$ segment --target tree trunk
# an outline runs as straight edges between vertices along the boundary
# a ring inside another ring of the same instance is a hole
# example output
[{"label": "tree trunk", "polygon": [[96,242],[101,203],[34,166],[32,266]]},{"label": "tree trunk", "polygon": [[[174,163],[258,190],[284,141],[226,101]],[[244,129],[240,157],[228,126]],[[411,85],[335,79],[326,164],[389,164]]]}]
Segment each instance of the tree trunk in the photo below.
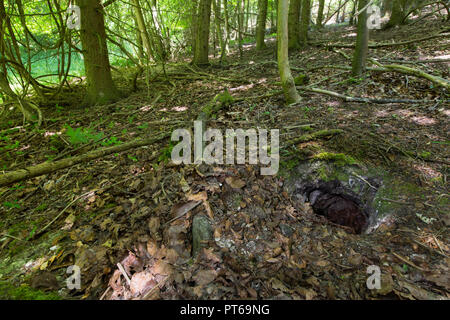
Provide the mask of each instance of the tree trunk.
[{"label": "tree trunk", "polygon": [[400,25],[402,24],[405,16],[404,7],[404,2],[400,0],[391,0],[393,1],[392,6],[392,12],[389,20],[385,27],[385,28],[389,28]]},{"label": "tree trunk", "polygon": [[257,20],[256,41],[256,49],[259,50],[263,49],[265,46],[265,41],[264,43],[266,25],[267,15],[268,0],[258,0],[258,15]]},{"label": "tree trunk", "polygon": [[[368,48],[369,30],[367,26],[367,10],[365,10],[359,14],[358,21],[357,34],[356,45],[353,58],[352,67],[352,75],[356,77],[360,77],[365,71]],[[359,0],[359,4],[358,9],[359,11],[364,8],[367,4],[369,0]]]},{"label": "tree trunk", "polygon": [[223,53],[226,49],[226,45],[223,32],[222,33],[221,16],[221,0],[213,0],[213,4],[215,19],[216,31],[220,46],[221,54],[221,58],[223,54]]},{"label": "tree trunk", "polygon": [[132,4],[136,21],[138,26],[139,33],[140,33],[143,45],[145,47],[146,53],[148,58],[154,58],[153,48],[152,48],[149,35],[147,29],[147,28],[142,12],[142,8],[141,8],[139,0],[132,0]]},{"label": "tree trunk", "polygon": [[324,10],[325,0],[319,0],[319,5],[317,19],[317,23],[316,21],[317,27],[321,28],[322,26],[323,20],[323,16]]},{"label": "tree trunk", "polygon": [[355,0],[353,1],[352,10],[350,15],[349,24],[351,25],[355,25],[355,17],[357,5],[357,2],[359,1]]},{"label": "tree trunk", "polygon": [[278,0],[277,34],[278,67],[279,69],[281,81],[287,104],[295,103],[300,101],[301,99],[296,89],[293,77],[292,76],[289,63],[288,52],[288,24],[289,4],[289,0]]},{"label": "tree trunk", "polygon": [[295,49],[300,47],[299,39],[300,29],[300,18],[301,0],[290,0],[289,8],[288,25],[289,34],[288,35],[289,49]]},{"label": "tree trunk", "polygon": [[222,63],[226,57],[226,54],[229,50],[228,46],[230,38],[229,18],[228,9],[228,0],[224,0],[224,45],[224,49],[221,53],[220,62]]},{"label": "tree trunk", "polygon": [[200,0],[198,12],[198,16],[196,42],[194,55],[193,64],[198,65],[205,65],[209,64],[208,53],[209,55],[209,39],[210,29],[211,7],[211,0]]},{"label": "tree trunk", "polygon": [[121,96],[113,83],[108,55],[108,50],[106,40],[106,36],[103,13],[103,8],[100,0],[77,0],[77,3],[80,8],[81,22],[80,38],[82,43],[85,71],[87,79],[87,95],[84,103],[88,105],[101,104],[105,104],[116,100]]},{"label": "tree trunk", "polygon": [[386,14],[391,12],[392,8],[392,0],[384,0],[382,1],[381,12],[381,17],[384,17]]},{"label": "tree trunk", "polygon": [[341,0],[339,0],[338,5],[338,9],[336,15],[336,23],[339,23],[340,14],[341,4]]},{"label": "tree trunk", "polygon": [[305,46],[307,45],[308,37],[308,28],[310,23],[311,9],[311,0],[302,0],[301,9],[301,13],[300,34],[300,44],[301,46]]},{"label": "tree trunk", "polygon": [[245,4],[245,0],[238,0],[238,17],[237,15],[238,23],[238,43],[240,59],[242,59],[243,55],[243,32],[244,14]]}]

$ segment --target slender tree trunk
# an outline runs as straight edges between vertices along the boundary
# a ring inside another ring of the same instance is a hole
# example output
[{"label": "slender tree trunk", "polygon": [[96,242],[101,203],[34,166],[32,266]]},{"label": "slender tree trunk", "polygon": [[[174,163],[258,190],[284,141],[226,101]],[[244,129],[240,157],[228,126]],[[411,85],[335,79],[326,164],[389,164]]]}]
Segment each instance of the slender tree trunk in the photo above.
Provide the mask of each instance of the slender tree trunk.
[{"label": "slender tree trunk", "polygon": [[340,22],[342,23],[345,22],[346,10],[347,4],[347,0],[343,5],[342,10]]},{"label": "slender tree trunk", "polygon": [[302,0],[290,0],[289,6],[288,27],[289,33],[288,35],[289,49],[295,49],[300,47],[299,39],[300,29],[300,14],[301,4]]},{"label": "slender tree trunk", "polygon": [[208,53],[209,55],[209,39],[210,29],[211,7],[211,0],[200,0],[199,8],[198,13],[198,17],[196,41],[193,63],[196,65],[205,65],[209,64]]},{"label": "slender tree trunk", "polygon": [[229,51],[229,46],[228,48],[230,37],[229,17],[228,8],[228,0],[224,0],[224,40],[225,48],[221,53],[220,61],[221,63],[225,60],[227,52]]},{"label": "slender tree trunk", "polygon": [[238,23],[238,42],[240,58],[242,59],[243,55],[243,32],[244,14],[245,4],[245,0],[238,0],[238,17],[237,15]]},{"label": "slender tree trunk", "polygon": [[338,9],[336,15],[336,23],[339,23],[340,14],[341,4],[341,0],[339,0],[338,5]]},{"label": "slender tree trunk", "polygon": [[[365,72],[368,49],[369,30],[367,26],[367,10],[365,10],[359,14],[357,32],[356,45],[353,58],[352,67],[352,76],[359,77]],[[359,0],[358,12],[368,4],[368,0]]]},{"label": "slender tree trunk", "polygon": [[144,19],[141,6],[139,0],[132,0],[132,4],[136,21],[137,21],[138,28],[141,35],[142,42],[146,50],[147,56],[150,58],[154,58],[154,54],[149,35],[147,30],[147,26]]},{"label": "slender tree trunk", "polygon": [[192,53],[195,54],[198,28],[198,22],[199,0],[192,0],[190,3],[191,18],[190,29],[190,39],[191,43]]},{"label": "slender tree trunk", "polygon": [[355,25],[355,16],[356,12],[357,4],[358,1],[356,0],[351,1],[353,2],[352,9],[350,16],[349,23],[351,25]]},{"label": "slender tree trunk", "polygon": [[256,41],[256,49],[259,50],[263,49],[265,46],[265,41],[264,43],[266,25],[267,15],[268,0],[258,0],[258,15],[257,20]]},{"label": "slender tree trunk", "polygon": [[112,78],[110,65],[108,55],[108,50],[106,40],[106,36],[102,5],[100,0],[77,0],[77,3],[80,8],[81,24],[80,37],[83,49],[84,63],[87,80],[87,95],[85,101],[86,105],[101,104],[105,104],[118,99],[120,95],[113,82]]},{"label": "slender tree trunk", "polygon": [[323,20],[323,16],[324,10],[325,0],[319,0],[319,5],[317,19],[317,27],[321,28],[322,26]]},{"label": "slender tree trunk", "polygon": [[135,23],[136,37],[137,53],[140,63],[143,64],[144,60],[144,52],[142,36],[140,31],[139,28],[136,16],[133,16],[134,21]]},{"label": "slender tree trunk", "polygon": [[289,4],[289,0],[278,0],[278,4],[277,31],[277,36],[278,66],[282,85],[285,96],[286,102],[288,104],[299,102],[301,99],[296,89],[293,77],[292,76],[289,63],[288,52],[288,24]]},{"label": "slender tree trunk", "polygon": [[244,31],[245,29],[245,33],[248,33],[249,28],[250,12],[250,0],[247,0],[246,3],[246,7],[245,22],[245,26]]},{"label": "slender tree trunk", "polygon": [[213,5],[215,17],[216,32],[219,40],[221,53],[221,58],[223,54],[223,53],[226,49],[225,45],[226,47],[224,36],[222,31],[221,18],[221,0],[213,0]]},{"label": "slender tree trunk", "polygon": [[305,46],[307,45],[308,37],[308,28],[310,23],[311,9],[311,0],[302,0],[301,9],[301,13],[300,34],[300,44],[301,46]]}]

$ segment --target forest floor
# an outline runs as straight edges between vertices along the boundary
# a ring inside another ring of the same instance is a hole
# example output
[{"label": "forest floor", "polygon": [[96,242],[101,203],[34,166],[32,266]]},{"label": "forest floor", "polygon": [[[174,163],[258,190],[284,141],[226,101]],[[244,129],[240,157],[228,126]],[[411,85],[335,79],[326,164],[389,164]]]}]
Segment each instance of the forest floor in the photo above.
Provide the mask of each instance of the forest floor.
[{"label": "forest floor", "polygon": [[[190,127],[203,107],[226,89],[234,98],[208,121],[208,128],[264,128],[280,130],[281,168],[277,176],[260,176],[258,166],[177,166],[170,163],[169,137],[156,144],[111,155],[0,189],[0,298],[150,299],[446,299],[450,298],[449,198],[447,178],[450,160],[449,147],[449,93],[424,79],[393,72],[368,72],[364,79],[351,78],[349,70],[334,67],[350,65],[351,48],[329,49],[327,43],[354,43],[354,27],[345,26],[313,32],[314,46],[292,52],[290,56],[294,77],[304,73],[308,78],[299,88],[303,101],[286,107],[280,91],[274,39],[267,39],[267,49],[257,53],[253,44],[245,44],[242,58],[237,51],[221,66],[215,58],[209,68],[197,69],[186,63],[167,64],[168,82],[163,75],[153,76],[147,87],[145,76],[138,79],[138,91],[127,93],[127,97],[109,106],[80,108],[74,102],[43,108],[45,120],[40,130],[22,126],[22,118],[10,113],[0,126],[0,166],[6,171],[79,154],[101,147]],[[354,234],[314,214],[308,204],[299,204],[284,188],[296,165],[316,159],[318,154],[328,154],[330,161],[339,159],[388,172],[397,189],[390,216],[369,233]],[[449,79],[450,42],[448,35],[410,44],[370,49],[369,56],[384,64],[402,60],[415,61],[406,65]],[[406,41],[434,34],[442,28],[442,22],[425,21],[420,24],[371,33],[373,43]],[[192,218],[201,212],[210,217],[214,237],[197,256],[192,256]],[[339,98],[307,91],[305,85],[356,97],[419,100],[424,102],[383,104],[346,102]],[[381,267],[381,290],[369,290],[366,285],[367,267],[372,265]],[[81,290],[66,289],[67,268],[75,264],[81,268]],[[341,129],[343,133],[287,145],[292,139],[321,130]],[[130,80],[116,73],[118,85],[129,92]],[[422,62],[422,60],[443,59],[448,62]]]}]

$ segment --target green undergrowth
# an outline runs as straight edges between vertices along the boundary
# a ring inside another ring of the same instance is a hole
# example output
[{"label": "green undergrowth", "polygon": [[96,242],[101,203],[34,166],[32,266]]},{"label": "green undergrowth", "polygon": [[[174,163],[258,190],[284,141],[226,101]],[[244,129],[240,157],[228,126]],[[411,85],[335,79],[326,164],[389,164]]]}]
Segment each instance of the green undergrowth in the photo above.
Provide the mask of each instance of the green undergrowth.
[{"label": "green undergrowth", "polygon": [[61,300],[61,298],[56,292],[52,291],[46,292],[39,290],[34,289],[24,284],[17,287],[9,283],[4,281],[0,281],[0,299],[3,300]]}]

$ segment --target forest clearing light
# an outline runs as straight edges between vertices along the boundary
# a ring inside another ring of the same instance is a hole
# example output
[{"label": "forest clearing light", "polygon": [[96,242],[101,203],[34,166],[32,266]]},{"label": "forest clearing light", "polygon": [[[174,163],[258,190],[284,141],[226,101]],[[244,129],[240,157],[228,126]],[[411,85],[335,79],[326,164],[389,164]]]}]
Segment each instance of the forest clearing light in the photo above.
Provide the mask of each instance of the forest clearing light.
[{"label": "forest clearing light", "polygon": [[[225,129],[226,152],[225,161],[224,160],[223,148],[224,138],[222,132],[218,129],[209,129],[204,132],[202,121],[194,121],[194,162],[192,162],[192,142],[191,131],[187,129],[177,129],[172,133],[171,140],[179,142],[173,149],[171,155],[172,162],[176,164],[198,164],[205,163],[210,165],[215,164],[235,164],[235,148],[236,150],[236,164],[246,164],[246,141],[249,141],[248,146],[249,164],[255,165],[259,163],[263,165],[271,165],[260,170],[261,175],[273,175],[277,174],[279,167],[279,129],[270,130],[271,145],[268,144],[268,130],[264,129],[258,129],[258,134],[256,129]],[[205,146],[205,142],[210,143]],[[270,157],[268,154],[270,149]]]}]

